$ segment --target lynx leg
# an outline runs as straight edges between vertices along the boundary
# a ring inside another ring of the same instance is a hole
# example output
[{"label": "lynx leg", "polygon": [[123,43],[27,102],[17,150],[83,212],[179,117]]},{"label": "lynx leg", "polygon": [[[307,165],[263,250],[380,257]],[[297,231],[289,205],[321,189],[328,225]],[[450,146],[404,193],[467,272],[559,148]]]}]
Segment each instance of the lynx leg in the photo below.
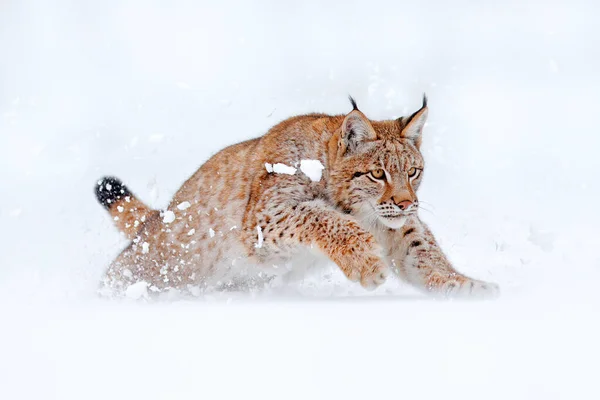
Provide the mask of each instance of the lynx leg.
[{"label": "lynx leg", "polygon": [[114,261],[112,261],[107,270],[104,278],[100,286],[109,287],[115,289],[121,289],[125,288],[136,281],[132,269],[134,269],[137,249],[134,245],[132,242],[128,247],[124,249]]},{"label": "lynx leg", "polygon": [[116,293],[126,290],[128,286],[143,281],[150,285],[157,287],[161,287],[162,279],[160,272],[160,265],[147,250],[146,246],[139,242],[137,243],[133,242],[127,247],[120,254],[109,266],[105,276],[101,283],[100,289],[102,293],[107,289]]},{"label": "lynx leg", "polygon": [[390,243],[391,248],[390,253],[391,262],[395,271],[403,278],[415,286],[432,293],[447,297],[469,297],[494,298],[499,295],[499,288],[497,284],[473,279],[462,274],[455,270],[440,248],[428,227],[416,218],[409,220],[405,226],[391,234]]},{"label": "lynx leg", "polygon": [[161,267],[164,260],[159,250],[151,243],[155,243],[154,237],[160,229],[160,216],[158,212],[151,214],[138,235],[119,255],[109,266],[105,276],[101,282],[100,291],[104,292],[107,288],[109,291],[118,292],[128,288],[129,285],[139,282],[144,281],[157,287],[162,287],[163,281],[161,273]]},{"label": "lynx leg", "polygon": [[[374,288],[385,281],[387,268],[381,256],[382,252],[373,235],[362,228],[356,220],[333,209],[320,199],[302,202],[288,202],[266,207],[256,214],[255,225],[247,227],[247,246],[252,248],[251,252],[261,260],[275,254],[291,254],[300,246],[311,247],[315,246],[335,262],[351,281],[359,281],[364,288]],[[260,246],[257,242],[257,231],[261,232]],[[267,205],[277,203],[266,201]]]}]

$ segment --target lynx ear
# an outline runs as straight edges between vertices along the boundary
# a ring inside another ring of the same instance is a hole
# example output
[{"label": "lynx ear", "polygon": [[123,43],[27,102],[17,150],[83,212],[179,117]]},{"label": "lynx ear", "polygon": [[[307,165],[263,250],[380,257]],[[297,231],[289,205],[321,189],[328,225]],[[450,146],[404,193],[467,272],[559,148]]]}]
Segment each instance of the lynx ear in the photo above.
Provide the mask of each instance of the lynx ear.
[{"label": "lynx ear", "polygon": [[412,140],[415,144],[418,149],[421,143],[422,137],[422,131],[428,115],[427,98],[424,93],[423,100],[423,104],[421,108],[416,112],[409,117],[400,119],[400,122],[404,124],[401,133],[401,137]]},{"label": "lynx ear", "polygon": [[355,109],[347,115],[344,120],[341,129],[341,142],[344,146],[346,151],[355,152],[360,146],[364,142],[377,139],[376,133],[367,117],[357,109]]}]

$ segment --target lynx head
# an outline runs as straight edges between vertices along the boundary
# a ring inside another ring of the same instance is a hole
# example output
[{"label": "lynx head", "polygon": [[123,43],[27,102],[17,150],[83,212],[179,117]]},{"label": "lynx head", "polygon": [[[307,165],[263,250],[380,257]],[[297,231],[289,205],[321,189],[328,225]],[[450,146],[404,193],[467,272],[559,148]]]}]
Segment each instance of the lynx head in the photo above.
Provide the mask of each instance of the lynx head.
[{"label": "lynx head", "polygon": [[424,164],[420,150],[422,130],[428,114],[427,100],[424,95],[422,107],[412,115],[394,120],[378,121],[371,121],[358,109],[354,100],[350,98],[354,109],[344,118],[342,124],[334,134],[329,144],[329,156],[330,196],[340,209],[370,223],[375,221],[389,228],[396,229],[403,225],[407,217],[417,212],[418,204],[417,191],[421,182]]}]

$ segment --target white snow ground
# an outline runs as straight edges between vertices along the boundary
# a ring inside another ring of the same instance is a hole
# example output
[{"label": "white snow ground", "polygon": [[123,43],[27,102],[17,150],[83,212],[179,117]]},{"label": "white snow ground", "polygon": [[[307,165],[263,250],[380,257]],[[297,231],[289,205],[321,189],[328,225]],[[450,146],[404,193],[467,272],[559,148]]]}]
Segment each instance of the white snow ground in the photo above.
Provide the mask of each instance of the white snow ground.
[{"label": "white snow ground", "polygon": [[[600,49],[599,5],[581,1],[430,2],[240,2],[236,3],[133,1],[115,3],[59,0],[53,1],[4,1],[0,6],[0,364],[0,399],[240,398],[309,399],[446,398],[469,399],[598,399],[600,270],[598,129]],[[441,302],[425,299],[401,283],[391,281],[373,295],[345,281],[334,267],[281,294],[250,298],[228,295],[192,300],[173,299],[155,303],[112,301],[96,297],[95,288],[104,268],[125,244],[92,194],[95,180],[108,173],[121,177],[141,198],[156,207],[164,207],[175,190],[201,163],[225,145],[263,134],[272,124],[291,115],[313,111],[340,113],[350,110],[346,95],[353,94],[362,110],[372,118],[387,118],[415,111],[425,90],[430,98],[430,118],[423,143],[427,166],[421,198],[425,208],[422,212],[456,265],[467,274],[501,283],[503,296],[496,302]]]}]

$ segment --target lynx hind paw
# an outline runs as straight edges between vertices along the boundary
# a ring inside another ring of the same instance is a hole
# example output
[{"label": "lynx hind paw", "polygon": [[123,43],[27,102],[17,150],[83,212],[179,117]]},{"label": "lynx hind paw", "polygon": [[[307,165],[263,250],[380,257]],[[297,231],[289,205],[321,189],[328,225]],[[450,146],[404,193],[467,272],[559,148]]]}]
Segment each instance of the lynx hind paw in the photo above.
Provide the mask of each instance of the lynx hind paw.
[{"label": "lynx hind paw", "polygon": [[440,294],[447,298],[459,298],[480,299],[489,300],[498,298],[500,295],[500,289],[498,284],[494,283],[475,280],[468,280],[461,283],[453,281],[446,282],[440,290]]}]

